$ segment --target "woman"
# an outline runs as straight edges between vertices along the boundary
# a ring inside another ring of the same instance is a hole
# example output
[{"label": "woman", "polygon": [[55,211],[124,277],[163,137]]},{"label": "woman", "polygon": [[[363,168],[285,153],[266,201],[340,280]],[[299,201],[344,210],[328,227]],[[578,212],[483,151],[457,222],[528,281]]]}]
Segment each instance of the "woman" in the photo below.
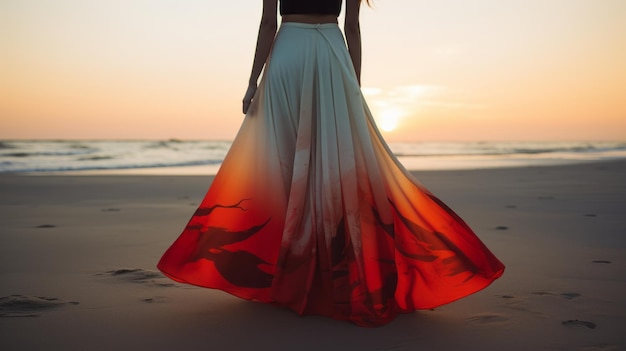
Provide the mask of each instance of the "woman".
[{"label": "woman", "polygon": [[[264,0],[262,18],[249,86],[243,100],[244,122],[206,196],[179,238],[165,253],[158,266],[168,276],[177,281],[226,291],[241,298],[288,307],[300,314],[318,314],[367,326],[386,324],[399,313],[432,308],[455,300],[484,288],[501,275],[504,267],[456,214],[427,190],[399,164],[380,135],[360,90],[360,63],[359,0],[346,0],[345,41],[336,23],[342,0],[280,0],[282,23],[277,34],[277,0]],[[257,81],[264,67],[264,73],[257,90]]]}]

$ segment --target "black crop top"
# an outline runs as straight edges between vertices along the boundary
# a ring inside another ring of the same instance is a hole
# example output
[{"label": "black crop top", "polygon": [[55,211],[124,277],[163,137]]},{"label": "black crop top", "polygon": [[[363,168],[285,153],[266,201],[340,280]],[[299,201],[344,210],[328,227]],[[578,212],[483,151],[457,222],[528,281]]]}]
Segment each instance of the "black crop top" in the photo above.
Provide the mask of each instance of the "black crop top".
[{"label": "black crop top", "polygon": [[299,14],[332,14],[339,16],[341,9],[342,0],[280,0],[280,15]]}]

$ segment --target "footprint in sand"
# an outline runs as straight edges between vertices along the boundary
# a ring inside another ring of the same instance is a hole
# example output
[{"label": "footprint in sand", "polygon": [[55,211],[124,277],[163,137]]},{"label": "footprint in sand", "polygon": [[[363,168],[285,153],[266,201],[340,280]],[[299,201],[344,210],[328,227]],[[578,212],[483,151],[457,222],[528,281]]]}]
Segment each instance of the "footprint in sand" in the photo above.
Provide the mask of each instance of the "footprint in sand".
[{"label": "footprint in sand", "polygon": [[593,260],[592,263],[608,264],[611,264],[612,262],[613,261],[605,260]]},{"label": "footprint in sand", "polygon": [[543,312],[533,309],[532,305],[529,304],[526,298],[522,297],[518,297],[511,295],[497,295],[501,300],[502,298],[501,304],[502,302],[503,307],[516,311],[520,311],[526,313],[537,316],[543,316]]},{"label": "footprint in sand", "polygon": [[477,314],[468,318],[467,319],[468,322],[478,324],[488,324],[495,323],[504,322],[508,320],[508,317],[505,316],[501,314],[491,313],[484,313],[480,314]]},{"label": "footprint in sand", "polygon": [[[164,275],[157,271],[153,271],[136,268],[137,269],[121,269],[108,271],[103,274],[120,279],[129,282],[144,284],[148,283],[151,284],[163,287],[172,287],[176,285],[167,281]],[[103,275],[102,273],[97,275]]]},{"label": "footprint in sand", "polygon": [[103,212],[118,212],[122,210],[118,208],[117,208],[105,208],[100,210]]},{"label": "footprint in sand", "polygon": [[507,226],[498,226],[494,228],[497,230],[507,230],[510,228]]},{"label": "footprint in sand", "polygon": [[[582,296],[581,294],[574,292],[564,292],[566,293],[561,293],[557,295],[560,296],[560,297],[569,300]],[[531,293],[531,294],[539,296],[553,296],[558,294],[551,292],[547,291],[546,291],[536,291]]]},{"label": "footprint in sand", "polygon": [[156,297],[144,298],[140,300],[143,301],[143,302],[152,304],[153,303],[163,303],[169,301],[170,299],[166,297],[162,296],[154,296]]},{"label": "footprint in sand", "polygon": [[0,317],[38,317],[40,312],[47,310],[70,305],[78,305],[78,302],[71,301],[67,301],[56,298],[21,295],[17,294],[3,297],[0,297]]},{"label": "footprint in sand", "polygon": [[56,226],[57,225],[47,224],[41,224],[43,225],[39,225],[34,228],[55,228]]},{"label": "footprint in sand", "polygon": [[578,297],[582,296],[581,294],[573,292],[569,292],[565,293],[561,293],[560,296],[565,299],[570,300],[571,300]]},{"label": "footprint in sand", "polygon": [[562,321],[561,324],[565,326],[572,327],[582,327],[591,329],[595,329],[597,325],[593,322],[580,320],[575,319],[577,320],[570,320]]}]

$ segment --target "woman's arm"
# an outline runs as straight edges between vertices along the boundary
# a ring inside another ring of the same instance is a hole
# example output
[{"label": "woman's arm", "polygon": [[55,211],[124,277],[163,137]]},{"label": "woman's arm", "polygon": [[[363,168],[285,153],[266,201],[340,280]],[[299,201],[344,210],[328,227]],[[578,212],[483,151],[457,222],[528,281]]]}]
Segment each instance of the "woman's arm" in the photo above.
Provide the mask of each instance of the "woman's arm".
[{"label": "woman's arm", "polygon": [[360,85],[361,69],[361,41],[359,21],[360,0],[346,0],[346,11],[344,27],[344,31],[349,52],[353,65],[359,83]]},{"label": "woman's arm", "polygon": [[259,29],[254,59],[248,87],[243,100],[243,114],[247,113],[253,97],[257,89],[257,83],[258,79],[270,53],[271,49],[277,29],[277,4],[278,0],[263,0],[263,8],[262,17]]}]

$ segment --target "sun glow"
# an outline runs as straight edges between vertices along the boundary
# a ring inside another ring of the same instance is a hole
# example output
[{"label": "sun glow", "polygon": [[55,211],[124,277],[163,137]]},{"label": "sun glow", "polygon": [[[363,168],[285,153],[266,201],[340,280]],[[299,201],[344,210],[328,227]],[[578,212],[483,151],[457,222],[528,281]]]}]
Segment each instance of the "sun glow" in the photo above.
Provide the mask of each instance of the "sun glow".
[{"label": "sun glow", "polygon": [[402,116],[402,111],[396,108],[383,108],[380,112],[377,118],[378,125],[382,131],[390,132],[394,130],[399,126],[400,120]]},{"label": "sun glow", "polygon": [[402,125],[405,127],[410,127],[404,123],[406,118],[421,110],[426,105],[432,104],[436,99],[441,98],[444,87],[434,85],[413,84],[409,85],[397,86],[386,89],[373,87],[363,88],[362,91],[368,100],[374,114],[377,124],[381,131],[388,132],[394,131]]}]

